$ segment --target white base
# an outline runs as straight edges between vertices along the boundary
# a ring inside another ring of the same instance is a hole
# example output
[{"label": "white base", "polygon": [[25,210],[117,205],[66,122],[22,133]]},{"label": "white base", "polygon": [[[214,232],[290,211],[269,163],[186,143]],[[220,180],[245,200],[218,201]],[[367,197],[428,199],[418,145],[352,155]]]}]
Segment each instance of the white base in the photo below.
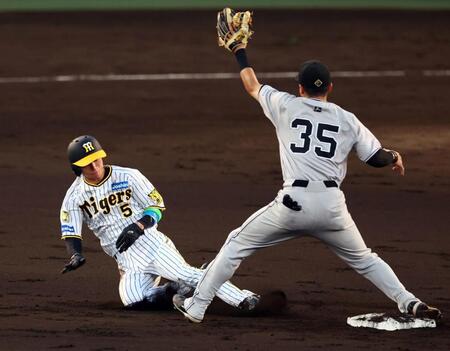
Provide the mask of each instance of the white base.
[{"label": "white base", "polygon": [[361,327],[372,328],[382,330],[391,331],[404,329],[423,328],[436,328],[436,321],[431,319],[421,318],[416,318],[411,316],[403,315],[390,316],[385,313],[368,313],[370,314],[359,315],[347,318],[347,324],[353,327]]}]

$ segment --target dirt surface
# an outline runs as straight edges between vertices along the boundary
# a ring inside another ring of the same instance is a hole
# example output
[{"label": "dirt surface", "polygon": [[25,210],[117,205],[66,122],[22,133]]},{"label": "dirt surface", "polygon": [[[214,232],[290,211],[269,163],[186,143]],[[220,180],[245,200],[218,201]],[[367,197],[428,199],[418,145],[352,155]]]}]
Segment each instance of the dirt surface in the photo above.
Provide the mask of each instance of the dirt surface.
[{"label": "dirt surface", "polygon": [[[215,304],[202,325],[190,325],[176,312],[131,312],[122,310],[117,288],[119,278],[114,261],[104,254],[92,233],[84,233],[87,264],[78,271],[63,276],[58,273],[67,259],[63,243],[59,239],[59,207],[73,176],[66,160],[65,149],[72,137],[87,133],[96,135],[108,152],[109,163],[138,168],[158,187],[168,208],[159,229],[171,237],[187,260],[196,265],[213,258],[229,231],[242,223],[250,214],[272,200],[282,183],[276,139],[271,123],[264,117],[259,106],[245,94],[238,80],[6,84],[0,85],[2,211],[0,226],[0,333],[2,350],[57,349],[98,350],[308,350],[312,349],[341,350],[450,350],[450,328],[448,322],[435,329],[387,332],[347,327],[346,317],[371,312],[395,312],[396,306],[368,282],[348,268],[316,240],[302,239],[265,250],[245,261],[232,280],[238,285],[259,292],[280,288],[288,296],[288,310],[280,315],[243,318]],[[405,78],[336,78],[332,100],[353,112],[388,146],[403,152],[408,172],[405,177],[397,177],[388,169],[372,169],[351,156],[344,188],[349,208],[368,245],[391,265],[407,288],[445,313],[450,310],[449,173],[450,122],[447,98],[450,92],[450,77],[423,77],[421,69],[450,69],[450,12],[316,11],[256,11],[255,32],[248,55],[257,71],[295,71],[303,60],[317,58],[328,64],[331,70],[408,70]],[[165,12],[115,13],[27,14],[0,14],[0,77],[12,77],[92,73],[233,72],[238,68],[232,57],[215,45],[215,12]],[[274,79],[266,82],[295,94],[295,81]]]}]

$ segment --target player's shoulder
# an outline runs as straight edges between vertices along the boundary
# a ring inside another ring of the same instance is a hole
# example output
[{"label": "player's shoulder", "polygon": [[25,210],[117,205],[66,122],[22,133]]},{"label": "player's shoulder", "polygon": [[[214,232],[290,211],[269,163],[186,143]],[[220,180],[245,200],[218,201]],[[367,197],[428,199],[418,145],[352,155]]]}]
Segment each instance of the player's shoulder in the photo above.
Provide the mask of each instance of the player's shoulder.
[{"label": "player's shoulder", "polygon": [[113,173],[120,174],[133,174],[140,173],[139,170],[133,168],[120,166],[116,165],[110,165],[111,168]]},{"label": "player's shoulder", "polygon": [[287,92],[279,90],[267,84],[263,84],[260,89],[259,94],[259,95],[263,97],[266,96],[273,94],[277,94],[278,98],[283,98],[289,100],[297,98],[297,96]]},{"label": "player's shoulder", "polygon": [[78,176],[72,183],[66,192],[65,197],[65,201],[68,201],[77,197],[82,193],[83,186],[83,182],[81,178],[81,177]]},{"label": "player's shoulder", "polygon": [[342,120],[349,123],[354,123],[355,119],[356,119],[356,115],[350,111],[349,111],[346,109],[335,103],[331,102],[327,102],[331,109],[335,109],[334,110],[337,116]]},{"label": "player's shoulder", "polygon": [[341,106],[333,102],[329,101],[325,102],[332,108],[336,110],[337,112],[342,114],[346,116],[349,116],[354,115],[353,113],[347,110]]},{"label": "player's shoulder", "polygon": [[118,178],[133,179],[140,178],[144,177],[140,170],[133,168],[114,165],[111,165],[113,177],[114,179]]},{"label": "player's shoulder", "polygon": [[312,110],[315,112],[324,112],[327,116],[327,118],[331,118],[335,119],[341,117],[339,116],[345,113],[343,109],[339,106],[331,102],[303,96],[298,96],[294,101],[296,110],[298,109],[303,110],[303,109],[307,110]]},{"label": "player's shoulder", "polygon": [[333,105],[336,111],[336,115],[339,122],[338,123],[342,126],[342,130],[346,130],[354,134],[357,134],[360,127],[361,127],[361,123],[355,114],[334,103],[329,103]]}]

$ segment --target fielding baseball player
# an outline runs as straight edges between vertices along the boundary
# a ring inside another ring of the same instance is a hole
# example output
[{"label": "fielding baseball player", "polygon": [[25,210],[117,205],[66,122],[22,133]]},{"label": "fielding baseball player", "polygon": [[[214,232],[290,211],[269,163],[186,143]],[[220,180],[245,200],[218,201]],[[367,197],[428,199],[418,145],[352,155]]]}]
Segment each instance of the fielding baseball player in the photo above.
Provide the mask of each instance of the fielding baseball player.
[{"label": "fielding baseball player", "polygon": [[[77,269],[85,263],[82,251],[82,222],[86,223],[100,241],[103,251],[117,261],[120,274],[119,294],[124,305],[130,308],[162,308],[172,306],[172,297],[175,292],[185,294],[196,285],[203,271],[187,264],[170,239],[157,229],[160,220],[165,209],[163,199],[153,185],[138,170],[124,167],[104,165],[103,158],[107,156],[100,144],[94,137],[85,135],[76,138],[68,145],[68,155],[71,166],[77,177],[66,193],[61,209],[60,216],[62,237],[71,256],[62,273]],[[252,309],[258,301],[258,296],[247,290],[241,290],[227,281],[216,293],[227,304],[246,310]],[[160,276],[172,281],[162,286],[158,286]]]},{"label": "fielding baseball player", "polygon": [[223,283],[231,278],[243,259],[260,249],[278,244],[287,240],[309,235],[321,240],[340,258],[370,281],[398,305],[400,311],[414,316],[438,319],[441,315],[440,311],[423,303],[404,287],[388,264],[367,247],[347,209],[344,193],[339,189],[346,173],[347,159],[350,152],[355,150],[360,160],[374,167],[392,166],[393,170],[403,175],[404,169],[401,155],[395,151],[383,149],[378,139],[351,113],[332,103],[328,102],[327,98],[333,87],[327,67],[318,61],[308,61],[302,65],[298,75],[299,97],[279,91],[268,85],[261,85],[248,62],[245,49],[248,37],[252,33],[248,26],[252,17],[249,11],[238,13],[225,8],[218,16],[219,43],[234,53],[241,69],[240,76],[247,93],[259,102],[265,115],[274,125],[279,143],[281,165],[284,183],[283,187],[273,201],[252,215],[238,228],[231,232],[215,259],[208,265],[191,299],[176,294],[173,299],[174,305],[191,321],[199,323],[203,320],[206,309]]}]

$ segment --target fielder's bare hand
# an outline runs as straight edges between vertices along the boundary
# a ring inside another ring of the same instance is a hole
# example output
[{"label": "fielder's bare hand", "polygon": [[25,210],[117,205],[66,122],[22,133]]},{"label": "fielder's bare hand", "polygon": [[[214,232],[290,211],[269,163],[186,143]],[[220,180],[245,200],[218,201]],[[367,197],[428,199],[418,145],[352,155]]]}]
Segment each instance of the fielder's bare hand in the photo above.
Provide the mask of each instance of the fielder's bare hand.
[{"label": "fielder's bare hand", "polygon": [[70,271],[72,271],[80,267],[84,264],[85,264],[86,260],[80,253],[74,253],[71,257],[69,263],[67,263],[61,272],[61,274],[64,274]]}]

